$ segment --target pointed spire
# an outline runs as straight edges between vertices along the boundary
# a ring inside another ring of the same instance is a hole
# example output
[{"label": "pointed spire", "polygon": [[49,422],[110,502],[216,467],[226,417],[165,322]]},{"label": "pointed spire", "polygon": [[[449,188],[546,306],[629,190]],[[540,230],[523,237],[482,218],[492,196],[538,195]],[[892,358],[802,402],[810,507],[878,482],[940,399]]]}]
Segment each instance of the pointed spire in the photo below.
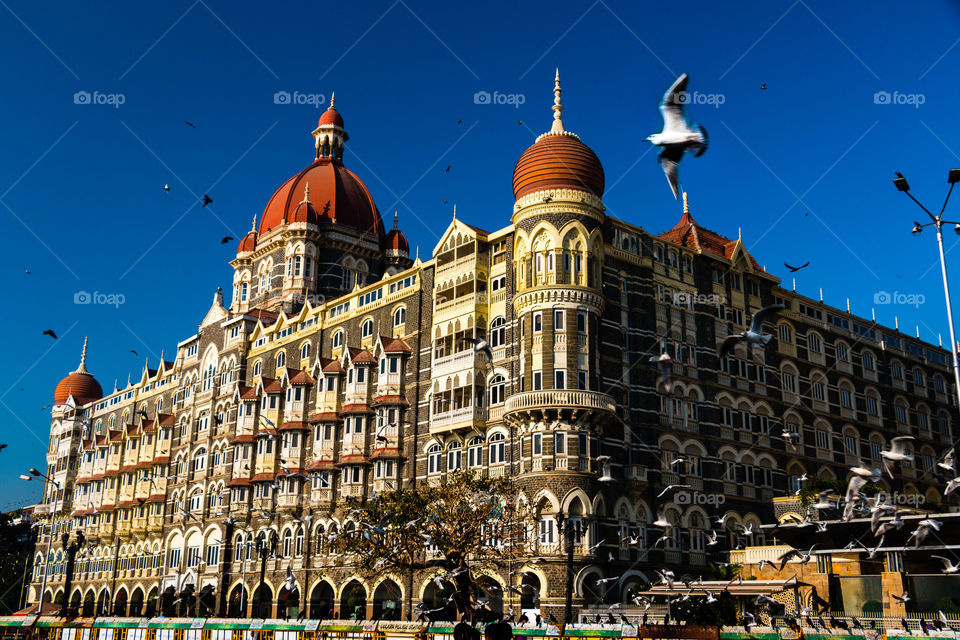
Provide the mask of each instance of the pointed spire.
[{"label": "pointed spire", "polygon": [[554,112],[554,120],[551,129],[551,133],[561,133],[565,131],[562,121],[561,112],[564,110],[561,102],[561,92],[559,71],[557,67],[555,76],[554,99],[554,105],[551,107]]},{"label": "pointed spire", "polygon": [[84,343],[83,344],[80,363],[75,373],[79,373],[83,374],[88,372],[85,366],[86,357],[87,353],[88,339],[85,335]]},{"label": "pointed spire", "polygon": [[688,195],[685,190],[682,195],[683,203],[683,214],[688,215],[690,214],[688,199]]},{"label": "pointed spire", "polygon": [[394,217],[394,229],[398,229],[398,211],[395,210]]},{"label": "pointed spire", "polygon": [[309,204],[309,182],[305,180],[304,196],[302,202],[299,204]]},{"label": "pointed spire", "polygon": [[257,223],[257,215],[258,214],[254,213],[252,223],[251,231],[256,231]]},{"label": "pointed spire", "polygon": [[454,203],[453,208],[453,220],[456,220],[456,213],[457,215],[456,207],[456,203]]},{"label": "pointed spire", "polygon": [[335,109],[335,90],[331,92],[331,99],[329,109]]}]

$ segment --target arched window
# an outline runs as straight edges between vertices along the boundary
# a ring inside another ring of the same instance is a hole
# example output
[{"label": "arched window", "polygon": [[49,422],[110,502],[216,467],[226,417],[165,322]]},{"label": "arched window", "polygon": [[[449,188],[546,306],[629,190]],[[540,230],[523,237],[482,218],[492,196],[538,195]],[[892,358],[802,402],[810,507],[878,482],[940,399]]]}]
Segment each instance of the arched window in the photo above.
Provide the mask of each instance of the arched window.
[{"label": "arched window", "polygon": [[373,332],[374,324],[372,319],[367,319],[362,323],[361,328],[361,337],[366,338],[372,336]]},{"label": "arched window", "polygon": [[497,374],[490,380],[489,395],[489,403],[491,406],[500,404],[505,401],[505,390],[506,380],[504,376]]},{"label": "arched window", "polygon": [[428,474],[435,474],[440,473],[441,469],[442,455],[442,449],[440,445],[435,443],[428,448]]},{"label": "arched window", "polygon": [[202,471],[205,469],[206,457],[206,451],[203,447],[195,453],[193,460],[192,467],[194,472]]},{"label": "arched window", "polygon": [[838,341],[835,346],[836,356],[838,361],[846,362],[850,362],[850,353],[848,345],[846,343]]},{"label": "arched window", "polygon": [[498,433],[490,437],[489,452],[489,464],[499,464],[505,462],[505,435]]},{"label": "arched window", "polygon": [[253,375],[256,377],[261,375],[261,367],[262,369],[261,361],[258,360],[258,361],[254,363],[253,371]]},{"label": "arched window", "polygon": [[302,344],[300,351],[300,359],[305,360],[309,358],[310,354],[310,347],[311,347],[309,342]]},{"label": "arched window", "polygon": [[285,351],[278,351],[276,358],[276,368],[282,368],[285,364]]},{"label": "arched window", "polygon": [[291,530],[287,529],[284,534],[282,548],[282,553],[283,557],[290,557],[292,549],[292,539],[293,539]]},{"label": "arched window", "polygon": [[295,556],[303,556],[304,532],[302,528],[299,528],[295,540]]},{"label": "arched window", "polygon": [[778,330],[779,341],[783,343],[793,343],[793,332],[792,328],[789,324],[783,323],[779,325]]},{"label": "arched window", "polygon": [[817,353],[823,353],[823,345],[822,340],[818,334],[810,332],[807,336],[807,344],[809,351]]},{"label": "arched window", "polygon": [[490,323],[490,346],[494,348],[502,346],[505,344],[505,327],[506,323],[504,317],[497,317]]},{"label": "arched window", "polygon": [[471,439],[468,444],[468,466],[471,468],[480,467],[483,463],[483,439],[478,436]]},{"label": "arched window", "polygon": [[393,320],[393,325],[395,328],[403,326],[405,322],[406,312],[405,307],[401,306],[394,311]]},{"label": "arched window", "polygon": [[203,499],[203,495],[202,491],[198,489],[192,495],[191,493],[188,510],[195,515],[200,513],[202,509]]},{"label": "arched window", "polygon": [[447,471],[450,472],[458,470],[462,467],[462,444],[458,441],[454,441],[448,447]]},{"label": "arched window", "polygon": [[343,340],[344,336],[342,330],[338,330],[333,334],[332,341],[332,348],[340,348],[343,344]]},{"label": "arched window", "polygon": [[924,387],[926,385],[924,372],[919,367],[915,367],[913,371],[913,380],[915,385],[920,387]]},{"label": "arched window", "polygon": [[867,351],[863,351],[861,355],[861,359],[862,365],[864,370],[872,371],[876,370],[875,359],[872,353]]}]

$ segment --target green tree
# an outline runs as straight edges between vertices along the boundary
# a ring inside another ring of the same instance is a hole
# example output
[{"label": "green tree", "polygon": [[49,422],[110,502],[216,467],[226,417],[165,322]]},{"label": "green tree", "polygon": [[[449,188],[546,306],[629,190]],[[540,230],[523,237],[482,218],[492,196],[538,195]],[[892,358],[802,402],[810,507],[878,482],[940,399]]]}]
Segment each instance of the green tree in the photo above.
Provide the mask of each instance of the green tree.
[{"label": "green tree", "polygon": [[418,571],[436,569],[441,573],[436,581],[440,592],[451,589],[453,603],[466,620],[473,620],[485,594],[494,598],[501,597],[477,583],[486,571],[499,571],[518,567],[530,552],[527,533],[531,520],[525,506],[516,500],[517,492],[511,480],[503,478],[489,478],[467,471],[458,471],[434,483],[422,483],[413,488],[383,493],[351,512],[342,532],[330,542],[332,549],[351,557],[352,564],[365,576],[373,578],[385,574],[404,575]]}]

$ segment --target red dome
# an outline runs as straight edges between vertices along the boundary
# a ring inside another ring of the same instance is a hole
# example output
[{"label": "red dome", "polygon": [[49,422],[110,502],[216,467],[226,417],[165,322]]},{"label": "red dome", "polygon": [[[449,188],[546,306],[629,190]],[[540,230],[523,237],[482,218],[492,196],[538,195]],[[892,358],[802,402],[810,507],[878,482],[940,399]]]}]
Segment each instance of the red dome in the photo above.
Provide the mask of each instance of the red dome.
[{"label": "red dome", "polygon": [[400,251],[409,254],[409,247],[408,242],[403,233],[397,228],[393,228],[388,234],[384,242],[384,249]]},{"label": "red dome", "polygon": [[513,176],[513,188],[515,199],[519,199],[527,194],[548,189],[574,189],[588,192],[598,197],[602,197],[605,183],[605,178],[602,165],[594,152],[574,135],[566,132],[544,134],[522,154],[516,165]]},{"label": "red dome", "polygon": [[344,128],[344,120],[337,110],[332,105],[320,116],[318,124],[319,126],[328,125],[334,125],[340,128]]},{"label": "red dome", "polygon": [[55,388],[54,398],[55,404],[60,405],[65,404],[68,398],[72,395],[79,406],[103,398],[102,388],[90,373],[73,372],[60,381]]},{"label": "red dome", "polygon": [[237,254],[254,251],[256,247],[257,234],[256,230],[251,230],[243,237],[238,246]]},{"label": "red dome", "polygon": [[[384,225],[371,195],[363,182],[337,159],[321,158],[285,182],[273,195],[266,206],[259,225],[259,236],[263,236],[272,229],[284,223],[307,222],[315,224],[329,222],[352,228],[362,233],[371,233],[382,239],[384,235]],[[306,200],[313,206],[302,206],[309,184],[309,194]]]}]

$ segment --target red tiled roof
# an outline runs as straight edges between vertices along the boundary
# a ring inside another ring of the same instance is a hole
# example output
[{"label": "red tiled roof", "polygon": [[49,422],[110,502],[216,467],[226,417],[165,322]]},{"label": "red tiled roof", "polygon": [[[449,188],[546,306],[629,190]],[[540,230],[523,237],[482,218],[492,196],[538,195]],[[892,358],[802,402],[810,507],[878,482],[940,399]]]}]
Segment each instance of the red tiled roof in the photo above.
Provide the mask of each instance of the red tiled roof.
[{"label": "red tiled roof", "polygon": [[138,434],[138,425],[131,423],[126,425],[126,431],[128,436],[134,436]]},{"label": "red tiled roof", "polygon": [[395,447],[387,447],[374,450],[370,457],[371,460],[382,458],[398,458],[403,457],[399,449]]},{"label": "red tiled roof", "polygon": [[[696,251],[706,251],[730,260],[737,242],[727,238],[698,224],[687,210],[673,228],[658,235],[658,237]],[[747,253],[751,263],[755,269],[762,270],[754,258]]]},{"label": "red tiled roof", "polygon": [[238,393],[240,394],[240,398],[246,400],[253,399],[253,400],[257,399],[257,392],[255,387],[249,387],[242,385],[238,385]]},{"label": "red tiled roof", "polygon": [[[334,360],[329,360],[323,365],[321,370],[325,373],[346,373],[339,359],[332,359]],[[325,359],[321,359],[321,363],[323,363]]]},{"label": "red tiled roof", "polygon": [[154,430],[156,423],[154,420],[147,420],[143,421],[141,425],[144,431],[145,432]]},{"label": "red tiled roof", "polygon": [[111,511],[116,508],[114,504],[108,504],[106,505],[102,505],[95,510],[102,512],[107,511]]},{"label": "red tiled roof", "polygon": [[282,469],[277,473],[277,477],[283,477],[297,474],[303,471],[298,467],[288,467],[287,470],[289,473],[286,472]]},{"label": "red tiled roof", "polygon": [[132,471],[137,469],[137,463],[135,463],[131,464],[125,465],[121,467],[121,472],[125,472]]},{"label": "red tiled roof", "polygon": [[175,422],[175,416],[171,414],[164,414],[160,413],[162,414],[157,414],[157,418],[159,421],[160,426],[174,426]]},{"label": "red tiled roof", "polygon": [[362,349],[350,347],[349,350],[351,361],[355,364],[376,364],[376,360],[368,349]]},{"label": "red tiled roof", "polygon": [[165,464],[169,463],[170,459],[169,455],[165,456],[158,456],[153,459],[153,464]]},{"label": "red tiled roof", "polygon": [[275,478],[275,474],[271,473],[262,473],[254,475],[250,482],[265,482],[270,481],[272,482]]},{"label": "red tiled roof", "polygon": [[268,393],[279,393],[284,391],[283,386],[279,380],[272,378],[260,378],[263,385],[264,391]]},{"label": "red tiled roof", "polygon": [[123,432],[118,430],[109,432],[110,442],[121,442],[123,438]]},{"label": "red tiled roof", "polygon": [[337,421],[339,418],[338,414],[334,412],[323,412],[317,413],[311,418],[311,421],[316,422],[324,422],[322,421],[330,422]]},{"label": "red tiled roof", "polygon": [[110,470],[109,469],[104,472],[103,477],[114,477],[118,476],[120,472],[119,471],[118,469]]},{"label": "red tiled roof", "polygon": [[377,396],[371,403],[372,406],[387,404],[399,404],[405,406],[410,406],[409,402],[403,395],[386,395],[382,396]]},{"label": "red tiled roof", "polygon": [[375,413],[364,403],[357,403],[355,404],[350,404],[343,407],[341,411],[341,415],[348,414],[364,414]]},{"label": "red tiled roof", "polygon": [[335,467],[333,460],[319,460],[313,461],[307,465],[306,469],[307,471],[326,470],[334,469]]},{"label": "red tiled roof", "polygon": [[96,442],[97,446],[101,446],[105,444],[106,440],[106,436],[104,435],[97,435],[96,438]]},{"label": "red tiled roof", "polygon": [[244,315],[260,320],[264,326],[268,326],[274,323],[278,317],[278,312],[258,308],[254,308],[245,313]]},{"label": "red tiled roof", "polygon": [[341,456],[340,460],[336,463],[337,465],[356,464],[363,464],[367,462],[367,456],[360,454],[349,454]]},{"label": "red tiled roof", "polygon": [[412,350],[402,339],[384,336],[380,336],[381,343],[385,352],[390,353],[397,353],[401,352],[406,353],[412,353]]},{"label": "red tiled roof", "polygon": [[306,384],[311,385],[315,383],[314,379],[310,375],[307,371],[299,371],[289,379],[291,384]]},{"label": "red tiled roof", "polygon": [[284,423],[280,426],[279,430],[283,431],[286,430],[309,430],[310,428],[307,422],[299,421],[289,421]]},{"label": "red tiled roof", "polygon": [[230,444],[248,443],[252,443],[255,439],[253,434],[242,434],[235,436],[231,441],[230,439]]},{"label": "red tiled roof", "polygon": [[228,484],[228,486],[250,486],[251,480],[247,478],[233,478]]},{"label": "red tiled roof", "polygon": [[148,497],[146,501],[149,503],[160,502],[165,502],[166,498],[165,494],[155,494]]},{"label": "red tiled roof", "polygon": [[126,500],[124,501],[120,501],[117,506],[120,508],[126,508],[132,506],[138,502],[135,500]]}]

